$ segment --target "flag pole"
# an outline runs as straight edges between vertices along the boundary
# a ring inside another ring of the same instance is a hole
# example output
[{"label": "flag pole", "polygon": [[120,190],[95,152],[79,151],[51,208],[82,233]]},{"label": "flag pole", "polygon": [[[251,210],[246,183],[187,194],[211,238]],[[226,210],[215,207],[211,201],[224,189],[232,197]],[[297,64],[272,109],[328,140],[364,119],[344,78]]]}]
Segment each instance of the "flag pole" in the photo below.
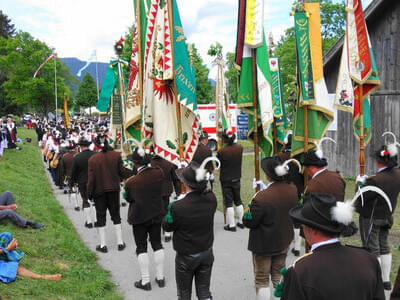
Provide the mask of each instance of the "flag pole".
[{"label": "flag pole", "polygon": [[[171,31],[172,42],[171,45],[171,62],[173,69],[173,80],[172,80],[174,96],[176,106],[177,124],[178,136],[179,154],[180,162],[183,162],[183,150],[182,133],[181,110],[177,92],[176,78],[175,75],[174,52],[174,38],[173,29],[174,31],[173,22],[172,0],[167,0],[168,7],[169,27]],[[182,190],[182,194],[186,193],[184,183],[182,181],[181,186]]]},{"label": "flag pole", "polygon": [[223,93],[222,78],[223,74],[221,74],[222,70],[221,64],[222,56],[223,55],[218,54],[217,57],[216,61],[217,69],[217,76],[216,97],[216,124],[217,144],[218,151],[221,147],[221,139],[219,134],[221,131],[220,123],[221,113],[221,93]]},{"label": "flag pole", "polygon": [[[277,147],[277,127],[275,115],[273,117],[273,152],[274,154],[278,154]],[[272,48],[274,44],[272,35],[270,35],[269,40],[269,58],[272,58],[273,54],[272,52]]]},{"label": "flag pole", "polygon": [[97,49],[96,51],[96,81],[97,95],[97,99],[99,99],[99,91],[98,76],[98,64],[97,53]]},{"label": "flag pole", "polygon": [[[304,143],[303,145],[304,149],[304,153],[307,153],[309,149],[308,148],[309,137],[308,126],[308,105],[303,105],[304,115]],[[304,170],[304,186],[306,187],[308,183],[308,176],[306,168]],[[303,0],[303,6],[307,1],[308,0]],[[301,87],[301,83],[299,86]]]},{"label": "flag pole", "polygon": [[[252,59],[252,79],[253,101],[253,107],[254,111],[253,111],[254,133],[253,139],[254,141],[254,155],[255,173],[255,177],[256,181],[260,181],[259,155],[258,136],[258,106],[257,79],[257,72],[256,49],[251,49]],[[260,189],[259,185],[256,185],[256,191],[257,193]]]},{"label": "flag pole", "polygon": [[365,173],[365,154],[364,147],[365,149],[364,142],[364,129],[363,110],[363,84],[360,84],[359,89],[360,117],[360,159],[359,157],[360,163],[360,175],[364,175]]},{"label": "flag pole", "polygon": [[136,15],[137,23],[136,21],[137,31],[137,37],[138,57],[139,57],[138,62],[138,66],[139,86],[139,103],[142,107],[143,103],[143,78],[142,57],[142,50],[141,21],[141,0],[136,0],[136,11],[137,17]]},{"label": "flag pole", "polygon": [[57,55],[55,55],[54,60],[54,77],[55,93],[55,120],[57,125],[58,119],[57,115],[58,107],[57,90],[57,78],[56,71],[57,73],[56,64]]}]

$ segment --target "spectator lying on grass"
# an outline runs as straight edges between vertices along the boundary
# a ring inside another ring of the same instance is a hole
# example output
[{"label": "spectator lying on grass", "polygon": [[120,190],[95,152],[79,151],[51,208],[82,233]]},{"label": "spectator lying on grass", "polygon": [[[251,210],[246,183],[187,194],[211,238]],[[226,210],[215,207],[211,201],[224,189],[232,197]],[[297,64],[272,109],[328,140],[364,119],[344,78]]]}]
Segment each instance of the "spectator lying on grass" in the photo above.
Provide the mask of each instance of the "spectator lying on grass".
[{"label": "spectator lying on grass", "polygon": [[52,281],[57,281],[61,280],[62,276],[61,274],[55,274],[41,275],[33,272],[19,265],[19,261],[24,257],[24,253],[17,249],[18,243],[16,239],[12,238],[12,234],[8,232],[0,233],[0,281],[4,283],[8,283],[14,281],[17,275],[30,278],[37,279],[42,279]]},{"label": "spectator lying on grass", "polygon": [[36,222],[30,221],[27,220],[23,218],[16,213],[16,210],[18,207],[15,203],[13,195],[10,191],[7,191],[1,194],[0,195],[0,221],[4,220],[2,219],[7,219],[17,226],[23,228],[32,227],[30,228],[36,229],[40,229],[44,227],[43,225]]}]

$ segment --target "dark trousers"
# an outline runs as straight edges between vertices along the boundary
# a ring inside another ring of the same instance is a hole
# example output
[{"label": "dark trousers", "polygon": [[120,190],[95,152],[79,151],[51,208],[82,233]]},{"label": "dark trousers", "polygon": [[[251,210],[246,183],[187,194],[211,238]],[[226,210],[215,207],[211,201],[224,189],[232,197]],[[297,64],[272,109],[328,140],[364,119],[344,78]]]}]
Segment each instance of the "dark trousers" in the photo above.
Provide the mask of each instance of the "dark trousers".
[{"label": "dark trousers", "polygon": [[106,225],[106,213],[108,208],[112,220],[114,225],[121,224],[120,211],[119,195],[119,191],[115,192],[107,192],[99,196],[94,198],[95,204],[97,221],[96,226],[98,227],[102,227]]},{"label": "dark trousers", "polygon": [[132,225],[134,238],[136,245],[136,254],[138,255],[142,253],[147,253],[147,239],[149,238],[152,248],[154,252],[163,248],[161,241],[161,223],[158,219],[156,220],[151,220],[144,222],[146,223]]},{"label": "dark trousers", "polygon": [[210,284],[211,274],[214,258],[212,248],[207,250],[193,255],[182,255],[178,253],[176,254],[175,263],[175,274],[177,286],[178,300],[190,300],[191,298],[193,276],[195,281],[196,294],[199,300],[211,299]]},{"label": "dark trousers", "polygon": [[90,205],[88,201],[87,190],[87,184],[85,183],[79,183],[78,188],[79,188],[79,192],[81,196],[82,200],[82,206],[83,208],[87,208],[91,206]]},{"label": "dark trousers", "polygon": [[224,202],[226,207],[232,207],[234,202],[235,206],[238,206],[242,205],[242,203],[240,193],[240,180],[233,182],[221,182],[222,191],[223,199]]},{"label": "dark trousers", "polygon": [[360,234],[363,244],[367,249],[370,252],[378,257],[381,255],[390,254],[390,247],[388,243],[388,239],[389,229],[388,225],[381,225],[385,223],[385,220],[374,220],[372,228],[370,234],[369,231],[371,227],[370,218],[365,218],[360,215],[359,220]]}]

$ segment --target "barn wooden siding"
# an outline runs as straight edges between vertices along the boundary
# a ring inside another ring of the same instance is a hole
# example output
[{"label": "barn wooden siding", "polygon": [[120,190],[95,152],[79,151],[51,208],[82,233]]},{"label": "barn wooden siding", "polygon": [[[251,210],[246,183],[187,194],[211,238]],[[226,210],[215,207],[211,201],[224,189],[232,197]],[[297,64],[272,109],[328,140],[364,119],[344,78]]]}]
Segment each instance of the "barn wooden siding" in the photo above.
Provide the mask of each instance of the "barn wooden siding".
[{"label": "barn wooden siding", "polygon": [[[386,141],[381,136],[384,131],[392,131],[400,140],[400,1],[384,0],[374,0],[366,11],[366,19],[375,58],[381,81],[381,86],[371,97],[372,139],[365,149],[366,165],[366,174],[373,174],[377,170],[375,162],[370,155]],[[328,169],[340,171],[343,177],[356,177],[359,173],[359,143],[353,133],[352,114],[338,111],[338,126],[337,131],[328,131],[327,136],[334,138],[338,144],[326,142],[323,147],[325,155],[329,162]],[[326,82],[330,93],[335,93],[338,72],[341,54],[341,39],[325,57],[324,69]]]}]

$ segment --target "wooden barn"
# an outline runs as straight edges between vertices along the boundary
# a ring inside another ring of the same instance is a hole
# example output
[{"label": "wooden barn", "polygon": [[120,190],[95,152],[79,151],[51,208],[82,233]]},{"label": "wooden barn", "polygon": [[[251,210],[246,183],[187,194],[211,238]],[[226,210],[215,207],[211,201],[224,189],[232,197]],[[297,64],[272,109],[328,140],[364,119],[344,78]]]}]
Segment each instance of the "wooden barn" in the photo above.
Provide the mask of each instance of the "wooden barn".
[{"label": "wooden barn", "polygon": [[[400,0],[374,0],[364,12],[372,46],[381,82],[380,88],[371,95],[371,105],[372,139],[365,149],[366,165],[366,174],[373,174],[377,169],[370,155],[385,142],[382,133],[386,131],[392,131],[400,140]],[[324,146],[324,154],[327,158],[330,170],[339,170],[344,177],[356,177],[359,173],[359,143],[353,134],[352,113],[338,111],[337,131],[328,131],[326,135],[335,139],[338,144],[328,143]],[[329,93],[335,93],[343,42],[343,36],[324,57],[324,73]]]}]

